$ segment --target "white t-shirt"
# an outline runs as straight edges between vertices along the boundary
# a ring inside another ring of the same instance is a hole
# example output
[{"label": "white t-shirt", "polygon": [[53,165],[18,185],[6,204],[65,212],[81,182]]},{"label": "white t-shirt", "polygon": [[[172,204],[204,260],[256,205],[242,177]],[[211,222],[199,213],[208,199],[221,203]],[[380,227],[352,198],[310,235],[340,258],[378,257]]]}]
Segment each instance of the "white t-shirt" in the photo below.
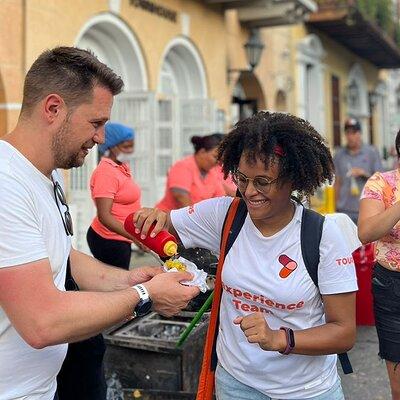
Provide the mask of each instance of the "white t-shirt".
[{"label": "white t-shirt", "polygon": [[[266,320],[273,330],[285,326],[298,330],[325,324],[324,310],[319,292],[308,274],[302,258],[300,242],[300,231],[303,206],[297,205],[294,217],[286,227],[270,237],[264,237],[256,227],[248,215],[238,236],[227,256],[222,274],[223,288],[220,313],[220,326],[217,344],[217,352],[220,364],[236,379],[275,399],[294,399],[314,397],[326,392],[335,384],[338,378],[336,366],[337,355],[311,356],[293,354],[282,355],[278,352],[264,351],[256,344],[249,344],[242,330],[232,322],[238,316],[243,316],[258,311],[264,312]],[[171,212],[172,223],[185,247],[204,247],[218,254],[223,223],[232,198],[223,197],[204,201],[192,206]],[[356,276],[351,249],[343,238],[334,218],[327,218],[324,223],[320,247],[320,262],[318,270],[319,288],[321,294],[330,294],[357,291]],[[289,274],[286,266],[291,260],[294,267]]]},{"label": "white t-shirt", "polygon": [[[7,268],[48,258],[52,269],[55,286],[60,290],[64,290],[66,264],[71,248],[71,240],[66,234],[59,210],[55,201],[53,183],[31,164],[26,158],[7,142],[0,140],[0,268]],[[56,376],[60,369],[67,350],[67,344],[51,346],[40,350],[32,348],[21,337],[11,324],[3,309],[0,306],[0,400],[18,399],[31,400],[52,400],[56,390]],[[61,176],[54,170],[52,177],[61,183]]]}]

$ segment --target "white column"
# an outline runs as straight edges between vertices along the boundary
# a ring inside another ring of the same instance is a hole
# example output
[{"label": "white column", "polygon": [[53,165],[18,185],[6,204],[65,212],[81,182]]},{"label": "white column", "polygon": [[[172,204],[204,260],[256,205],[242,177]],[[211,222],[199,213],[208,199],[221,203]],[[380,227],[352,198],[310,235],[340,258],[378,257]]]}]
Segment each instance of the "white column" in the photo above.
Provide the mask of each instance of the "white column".
[{"label": "white column", "polygon": [[297,79],[296,102],[296,115],[301,118],[306,118],[307,112],[306,108],[307,106],[306,101],[307,103],[306,95],[307,91],[306,87],[307,81],[306,83],[307,78],[306,73],[306,63],[303,59],[299,58],[297,61],[296,70]]}]

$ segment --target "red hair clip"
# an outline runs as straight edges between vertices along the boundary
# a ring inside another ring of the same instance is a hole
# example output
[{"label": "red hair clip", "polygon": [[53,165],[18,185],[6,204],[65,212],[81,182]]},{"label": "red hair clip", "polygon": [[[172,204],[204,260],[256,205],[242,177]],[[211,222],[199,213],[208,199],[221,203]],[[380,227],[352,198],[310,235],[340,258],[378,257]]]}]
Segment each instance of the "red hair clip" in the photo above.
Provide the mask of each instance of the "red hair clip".
[{"label": "red hair clip", "polygon": [[276,145],[274,148],[274,154],[279,156],[284,157],[285,155],[285,153],[283,149],[280,145]]}]

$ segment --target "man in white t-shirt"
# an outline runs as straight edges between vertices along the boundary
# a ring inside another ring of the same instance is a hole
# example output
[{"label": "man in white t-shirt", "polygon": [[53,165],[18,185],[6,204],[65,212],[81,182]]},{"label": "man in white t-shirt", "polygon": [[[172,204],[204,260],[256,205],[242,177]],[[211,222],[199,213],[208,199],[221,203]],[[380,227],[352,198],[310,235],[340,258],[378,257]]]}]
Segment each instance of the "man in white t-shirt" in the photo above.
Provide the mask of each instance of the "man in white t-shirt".
[{"label": "man in white t-shirt", "polygon": [[[160,268],[145,267],[129,271],[109,267],[71,248],[72,223],[62,190],[62,181],[56,168],[68,169],[81,166],[85,157],[93,146],[104,141],[104,126],[110,115],[113,97],[122,90],[123,81],[88,51],[70,47],[60,47],[43,52],[29,70],[25,80],[22,108],[16,128],[0,142],[0,400],[21,399],[53,400],[56,392],[56,376],[64,359],[68,343],[86,339],[117,323],[133,317],[134,313],[145,313],[153,305],[155,310],[166,315],[177,314],[199,290],[181,285],[180,281],[191,278],[187,273],[162,274]],[[72,275],[82,290],[78,292],[65,292],[64,287],[68,257],[70,261]]]}]

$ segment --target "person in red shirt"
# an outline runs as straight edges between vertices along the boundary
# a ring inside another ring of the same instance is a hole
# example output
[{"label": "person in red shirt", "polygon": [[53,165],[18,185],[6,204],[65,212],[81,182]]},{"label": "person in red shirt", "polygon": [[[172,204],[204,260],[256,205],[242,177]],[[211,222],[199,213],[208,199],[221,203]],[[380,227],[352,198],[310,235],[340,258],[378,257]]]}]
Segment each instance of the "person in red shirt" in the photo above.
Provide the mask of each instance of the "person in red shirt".
[{"label": "person in red shirt", "polygon": [[222,139],[221,134],[216,133],[205,136],[194,136],[190,139],[194,147],[194,154],[176,162],[170,169],[168,174],[165,194],[163,198],[156,206],[156,208],[166,211],[177,209],[194,204],[202,200],[220,196],[225,194],[221,181],[220,175],[216,168],[217,162],[217,148]]},{"label": "person in red shirt", "polygon": [[91,195],[97,209],[97,214],[87,232],[87,240],[91,251],[94,257],[105,263],[128,270],[130,262],[132,237],[125,231],[123,224],[127,216],[141,208],[141,190],[133,178],[129,164],[134,148],[134,130],[118,123],[107,123],[105,129],[105,143],[99,146],[99,151],[103,156],[99,164],[92,174],[90,182]]},{"label": "person in red shirt", "polygon": [[227,178],[224,178],[224,173],[221,165],[218,165],[214,167],[214,168],[220,180],[225,193],[228,196],[235,197],[237,189],[237,188],[234,182],[233,182],[231,174],[228,175]]}]

